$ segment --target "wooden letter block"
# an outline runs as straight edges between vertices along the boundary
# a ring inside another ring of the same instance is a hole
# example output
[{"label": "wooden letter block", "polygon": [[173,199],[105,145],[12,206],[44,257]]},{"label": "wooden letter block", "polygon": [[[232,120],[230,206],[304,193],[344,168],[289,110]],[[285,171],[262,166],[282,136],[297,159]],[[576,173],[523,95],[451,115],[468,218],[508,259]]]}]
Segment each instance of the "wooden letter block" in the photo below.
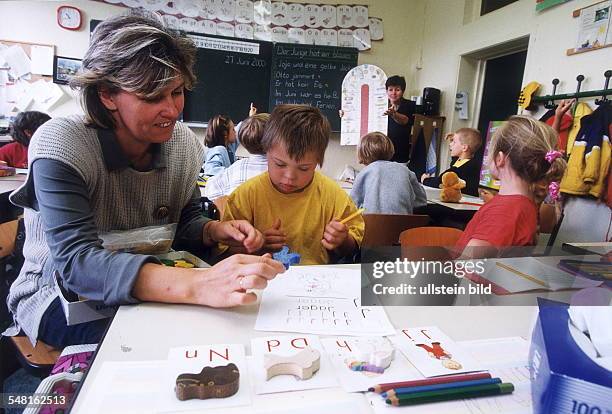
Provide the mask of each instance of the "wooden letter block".
[{"label": "wooden letter block", "polygon": [[293,356],[282,356],[274,354],[264,354],[264,367],[266,371],[266,381],[277,375],[293,375],[302,380],[311,378],[320,367],[320,354],[317,350],[307,347]]},{"label": "wooden letter block", "polygon": [[177,398],[182,401],[196,398],[200,399],[217,398],[225,398],[233,395],[239,390],[239,372],[238,368],[235,364],[231,363],[225,366],[211,367],[204,367],[199,374],[193,374],[189,373],[181,374],[177,377],[175,390]]}]

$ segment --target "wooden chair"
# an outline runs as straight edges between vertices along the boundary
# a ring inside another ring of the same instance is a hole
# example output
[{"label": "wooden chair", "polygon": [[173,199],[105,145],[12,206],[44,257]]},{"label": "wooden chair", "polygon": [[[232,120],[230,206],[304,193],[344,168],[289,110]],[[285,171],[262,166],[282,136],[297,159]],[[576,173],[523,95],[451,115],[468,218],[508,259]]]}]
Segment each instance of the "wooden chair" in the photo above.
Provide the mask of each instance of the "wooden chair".
[{"label": "wooden chair", "polygon": [[402,258],[406,258],[410,260],[442,260],[451,258],[451,253],[447,248],[454,246],[464,232],[455,228],[445,227],[431,227],[419,227],[403,231],[400,235],[400,241],[402,248]]},{"label": "wooden chair", "polygon": [[[11,343],[16,355],[18,361],[25,369],[34,375],[41,377],[47,376],[62,352],[41,341],[37,342],[36,346],[32,346],[29,340],[26,336],[7,337],[7,342]],[[0,259],[10,255],[14,252],[15,242],[18,229],[18,220],[0,224]]]},{"label": "wooden chair", "polygon": [[365,247],[378,246],[388,246],[397,245],[399,241],[401,232],[405,230],[417,227],[426,226],[429,222],[429,216],[425,215],[403,214],[364,214],[365,227],[365,234],[361,245]]}]

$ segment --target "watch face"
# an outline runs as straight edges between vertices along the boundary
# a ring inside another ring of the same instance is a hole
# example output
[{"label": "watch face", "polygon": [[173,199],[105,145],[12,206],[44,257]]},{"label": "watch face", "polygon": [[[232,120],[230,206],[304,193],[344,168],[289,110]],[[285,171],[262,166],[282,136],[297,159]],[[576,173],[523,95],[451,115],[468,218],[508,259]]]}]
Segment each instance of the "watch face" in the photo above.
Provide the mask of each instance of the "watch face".
[{"label": "watch face", "polygon": [[75,8],[66,6],[58,7],[58,22],[61,27],[74,30],[79,28],[81,24],[81,15],[79,10]]}]

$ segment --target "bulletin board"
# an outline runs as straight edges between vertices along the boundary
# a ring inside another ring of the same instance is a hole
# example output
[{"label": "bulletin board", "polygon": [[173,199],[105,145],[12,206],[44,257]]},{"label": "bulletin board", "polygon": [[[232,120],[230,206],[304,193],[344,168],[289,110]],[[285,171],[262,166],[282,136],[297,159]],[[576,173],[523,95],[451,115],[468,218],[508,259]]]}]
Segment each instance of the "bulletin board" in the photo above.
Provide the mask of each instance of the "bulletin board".
[{"label": "bulletin board", "polygon": [[605,48],[612,47],[612,0],[605,0],[574,11],[572,17],[579,19],[578,36],[574,47],[566,51],[567,56]]}]

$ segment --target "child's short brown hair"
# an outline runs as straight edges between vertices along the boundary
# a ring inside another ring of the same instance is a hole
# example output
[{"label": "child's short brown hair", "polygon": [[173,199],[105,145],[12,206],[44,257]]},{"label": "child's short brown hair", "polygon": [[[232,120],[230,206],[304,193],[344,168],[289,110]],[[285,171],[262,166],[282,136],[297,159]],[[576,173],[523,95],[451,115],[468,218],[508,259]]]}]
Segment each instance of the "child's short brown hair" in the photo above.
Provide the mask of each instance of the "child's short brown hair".
[{"label": "child's short brown hair", "polygon": [[290,157],[296,160],[302,159],[307,152],[315,151],[319,165],[323,164],[324,156],[331,132],[331,128],[328,119],[316,108],[305,105],[294,105],[284,104],[274,108],[266,125],[261,145],[266,153],[275,145],[282,144]]},{"label": "child's short brown hair", "polygon": [[228,116],[222,115],[217,115],[209,120],[205,136],[205,147],[212,148],[216,146],[224,146],[227,144],[226,140],[230,132],[230,128],[233,128],[233,124],[232,120]]},{"label": "child's short brown hair", "polygon": [[363,136],[360,141],[357,154],[359,163],[364,165],[368,165],[379,160],[390,160],[394,153],[394,146],[390,139],[384,134],[380,132],[372,132]]},{"label": "child's short brown hair", "polygon": [[259,113],[261,114],[256,114],[248,118],[241,123],[238,134],[238,138],[242,146],[251,154],[265,154],[264,150],[262,146],[262,140],[265,126],[271,115],[267,113]]},{"label": "child's short brown hair", "polygon": [[454,133],[453,140],[458,138],[463,145],[467,145],[471,155],[474,155],[481,145],[481,136],[479,131],[475,129],[471,128],[460,128]]}]

